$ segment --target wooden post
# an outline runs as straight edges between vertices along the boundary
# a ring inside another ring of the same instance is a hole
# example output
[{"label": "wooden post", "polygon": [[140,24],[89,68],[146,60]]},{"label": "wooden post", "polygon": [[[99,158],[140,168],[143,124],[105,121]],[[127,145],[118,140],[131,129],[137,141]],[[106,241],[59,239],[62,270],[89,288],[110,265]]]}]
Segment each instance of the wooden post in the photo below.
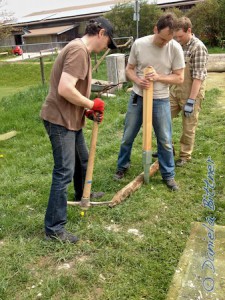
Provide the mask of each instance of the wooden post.
[{"label": "wooden post", "polygon": [[126,82],[125,67],[125,54],[119,53],[115,53],[117,54],[111,54],[106,57],[107,73],[107,75],[108,81],[113,83],[117,85],[116,90],[119,89],[121,89],[123,85],[121,84],[124,82]]},{"label": "wooden post", "polygon": [[[149,169],[152,159],[152,151],[151,153],[152,147],[152,115],[153,95],[153,82],[150,82],[150,86],[148,89],[144,89],[143,92],[143,156],[144,176],[144,181],[147,185],[149,182]],[[152,67],[148,67],[144,69],[144,76],[148,73],[152,72]]]},{"label": "wooden post", "polygon": [[96,71],[101,63],[105,58],[111,50],[109,47],[106,51],[98,61],[96,65],[92,68],[92,72]]},{"label": "wooden post", "polygon": [[43,86],[45,84],[45,80],[44,67],[43,58],[44,57],[40,56],[40,64],[41,74],[42,82]]},{"label": "wooden post", "polygon": [[[109,207],[113,207],[119,204],[141,187],[144,181],[144,172],[139,175],[132,181],[127,185],[115,194],[109,204]],[[159,166],[158,161],[155,161],[154,164],[153,163],[148,171],[149,172],[149,176],[152,176],[156,173],[159,168]]]}]

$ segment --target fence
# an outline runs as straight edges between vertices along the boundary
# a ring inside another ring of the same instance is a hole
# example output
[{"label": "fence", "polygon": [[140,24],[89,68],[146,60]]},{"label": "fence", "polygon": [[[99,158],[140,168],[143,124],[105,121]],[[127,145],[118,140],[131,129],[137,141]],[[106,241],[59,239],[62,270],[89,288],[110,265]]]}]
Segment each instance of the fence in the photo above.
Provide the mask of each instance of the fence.
[{"label": "fence", "polygon": [[[2,52],[5,52],[8,51],[16,46],[20,46],[22,49],[24,53],[36,53],[48,49],[56,49],[56,48],[60,50],[71,41],[66,41],[64,42],[56,42],[42,43],[28,44],[14,45],[0,46]],[[116,42],[120,42],[124,39],[128,41],[123,45],[118,46],[123,48],[125,48],[130,45],[131,45],[133,41],[133,37],[121,37],[119,38],[114,38],[118,41]]]},{"label": "fence", "polygon": [[[56,49],[56,48],[60,50],[61,49],[67,44],[68,44],[69,41],[65,42],[59,42],[43,43],[31,44],[27,44],[17,45],[21,47],[23,51],[23,53],[33,53],[42,51],[48,49]],[[7,46],[2,46],[0,47],[3,51],[5,48],[8,52],[8,49],[13,48],[16,46],[16,45],[9,45]]]}]

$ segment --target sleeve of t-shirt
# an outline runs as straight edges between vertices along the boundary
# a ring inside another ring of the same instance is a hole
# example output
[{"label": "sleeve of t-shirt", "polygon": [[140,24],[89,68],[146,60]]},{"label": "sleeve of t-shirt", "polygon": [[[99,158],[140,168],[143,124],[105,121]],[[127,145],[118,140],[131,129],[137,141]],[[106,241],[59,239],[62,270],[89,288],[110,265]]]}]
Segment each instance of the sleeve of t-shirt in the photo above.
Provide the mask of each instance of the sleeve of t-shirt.
[{"label": "sleeve of t-shirt", "polygon": [[172,66],[172,70],[176,70],[181,69],[185,67],[185,63],[183,50],[180,44],[176,42],[174,45],[174,51]]},{"label": "sleeve of t-shirt", "polygon": [[66,54],[64,62],[63,71],[71,75],[76,78],[83,80],[85,79],[88,72],[88,60],[87,53],[81,48],[71,47]]},{"label": "sleeve of t-shirt", "polygon": [[128,60],[128,63],[133,65],[137,65],[136,54],[136,44],[135,41],[133,45],[132,45]]}]

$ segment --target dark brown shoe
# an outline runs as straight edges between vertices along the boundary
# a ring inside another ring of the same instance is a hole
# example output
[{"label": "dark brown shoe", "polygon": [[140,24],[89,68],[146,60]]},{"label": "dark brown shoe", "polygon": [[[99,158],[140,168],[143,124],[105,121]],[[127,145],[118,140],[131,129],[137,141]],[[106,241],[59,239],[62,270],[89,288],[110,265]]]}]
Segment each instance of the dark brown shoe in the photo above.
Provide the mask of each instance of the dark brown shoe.
[{"label": "dark brown shoe", "polygon": [[125,174],[125,171],[119,170],[114,174],[114,179],[117,180],[122,180],[120,179],[124,178]]},{"label": "dark brown shoe", "polygon": [[183,167],[189,160],[182,159],[178,159],[175,163],[176,167]]},{"label": "dark brown shoe", "polygon": [[53,240],[65,243],[67,242],[72,243],[77,243],[79,239],[74,235],[66,231],[62,231],[64,232],[49,234],[50,233],[46,233],[46,237],[45,235],[46,240]]},{"label": "dark brown shoe", "polygon": [[158,158],[158,152],[153,152],[152,155],[153,158]]},{"label": "dark brown shoe", "polygon": [[[103,197],[105,194],[104,192],[91,192],[90,197],[90,199],[95,199]],[[78,197],[80,196],[75,196],[75,200],[73,200],[77,202],[81,201],[82,197],[83,196]]]},{"label": "dark brown shoe", "polygon": [[179,188],[175,180],[173,179],[165,180],[164,178],[163,182],[167,185],[167,187],[173,191],[175,191],[179,190]]},{"label": "dark brown shoe", "polygon": [[104,192],[91,192],[90,197],[91,199],[95,199],[103,197],[105,194]]}]

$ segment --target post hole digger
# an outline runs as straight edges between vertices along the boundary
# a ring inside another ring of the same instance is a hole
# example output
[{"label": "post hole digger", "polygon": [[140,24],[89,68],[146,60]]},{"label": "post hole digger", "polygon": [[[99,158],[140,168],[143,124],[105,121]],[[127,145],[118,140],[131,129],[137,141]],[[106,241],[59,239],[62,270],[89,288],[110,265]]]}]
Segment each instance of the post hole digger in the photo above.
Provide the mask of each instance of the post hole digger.
[{"label": "post hole digger", "polygon": [[107,205],[111,202],[91,202],[90,199],[92,183],[93,172],[94,166],[94,161],[95,157],[97,140],[98,132],[98,121],[94,119],[93,125],[90,146],[89,156],[88,163],[85,180],[84,188],[82,197],[81,201],[74,202],[72,201],[67,201],[68,206],[69,205],[76,206],[78,205],[84,211],[88,210],[90,206],[99,205]]}]

